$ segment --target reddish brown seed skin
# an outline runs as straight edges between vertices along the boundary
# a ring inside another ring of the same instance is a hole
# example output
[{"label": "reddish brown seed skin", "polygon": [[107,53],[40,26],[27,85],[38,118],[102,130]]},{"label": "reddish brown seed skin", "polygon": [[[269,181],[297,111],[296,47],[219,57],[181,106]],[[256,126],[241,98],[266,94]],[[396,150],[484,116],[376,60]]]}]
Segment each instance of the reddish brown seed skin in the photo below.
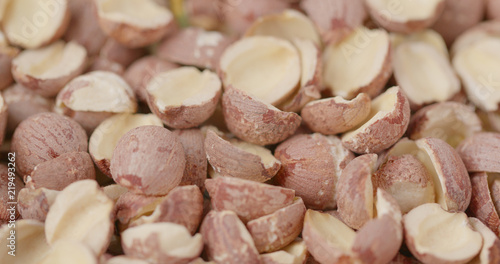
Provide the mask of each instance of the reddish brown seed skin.
[{"label": "reddish brown seed skin", "polygon": [[[8,191],[10,179],[12,174],[9,175],[9,169],[11,166],[7,166],[3,164],[0,164],[0,188],[5,191],[0,193],[0,224],[7,223],[10,219],[11,214],[8,210],[11,206],[8,202],[16,202],[16,200],[12,200],[10,196]],[[15,185],[14,189],[10,191],[14,191],[17,195],[24,186],[24,185],[20,178],[14,175],[13,181],[12,181]],[[14,214],[16,219],[20,216],[17,207]]]},{"label": "reddish brown seed skin", "polygon": [[124,135],[118,142],[113,154],[111,161],[110,170],[114,180],[119,184],[138,194],[153,195],[165,195],[179,184],[182,178],[186,162],[183,148],[176,136],[172,134],[169,130],[162,127],[154,126],[142,126],[131,130]]},{"label": "reddish brown seed skin", "polygon": [[20,214],[23,219],[32,219],[44,222],[50,207],[49,201],[44,189],[32,189],[29,187],[21,189],[18,193],[18,209]]},{"label": "reddish brown seed skin", "polygon": [[208,192],[211,198],[212,209],[218,211],[229,210],[233,211],[245,222],[270,214],[280,209],[292,204],[295,194],[294,190],[284,188],[256,182],[227,177],[219,177],[215,179],[206,179],[205,184]]},{"label": "reddish brown seed skin", "polygon": [[280,209],[269,215],[264,216],[248,222],[247,227],[254,240],[257,249],[259,253],[276,251],[284,247],[293,241],[299,235],[302,230],[306,208],[301,198],[294,202],[294,203],[284,208]]},{"label": "reddish brown seed skin", "polygon": [[234,212],[228,211],[217,212],[211,211],[205,218],[201,226],[201,232],[205,244],[205,248],[210,259],[214,259],[217,263],[240,264],[260,264],[261,262],[260,257],[250,235],[243,224]]},{"label": "reddish brown seed skin", "polygon": [[90,156],[87,152],[72,152],[70,153],[65,153],[51,160],[38,164],[30,175],[33,182],[33,187],[38,188],[43,187],[49,189],[58,190],[62,190],[67,186],[75,181],[87,179],[94,179],[95,181],[96,176],[93,162]]},{"label": "reddish brown seed skin", "polygon": [[78,123],[70,118],[53,113],[42,113],[30,117],[22,122],[16,129],[13,136],[12,141],[11,151],[16,153],[16,168],[18,173],[23,176],[31,173],[35,166],[41,163],[57,157],[65,153],[78,152],[83,152],[87,151],[88,141],[86,133]]},{"label": "reddish brown seed skin", "polygon": [[482,132],[474,135],[464,140],[456,149],[463,161],[469,172],[479,172],[483,171],[492,172],[500,172],[500,133]]},{"label": "reddish brown seed skin", "polygon": [[162,197],[151,196],[147,196],[127,191],[118,198],[113,209],[113,213],[121,227],[128,227],[130,221],[134,218],[140,213],[143,208],[155,202]]},{"label": "reddish brown seed skin", "polygon": [[203,189],[205,180],[207,176],[207,161],[205,149],[204,144],[204,137],[202,133],[199,129],[189,129],[185,130],[176,130],[172,132],[178,137],[180,141],[183,146],[186,157],[186,165],[182,179],[180,185],[195,185]]},{"label": "reddish brown seed skin", "polygon": [[259,145],[266,145],[278,143],[293,135],[300,125],[302,119],[298,114],[290,112],[284,112],[277,109],[270,108],[265,104],[254,98],[242,91],[234,88],[226,88],[222,98],[222,106],[225,121],[229,130],[239,138],[251,143]]},{"label": "reddish brown seed skin", "polygon": [[333,99],[334,98],[318,102],[314,102],[307,105],[302,109],[301,115],[304,121],[314,132],[318,132],[327,135],[332,135],[345,132],[357,126],[367,117],[370,112],[371,101],[368,95],[361,93],[353,100],[345,103],[341,102],[337,102]]},{"label": "reddish brown seed skin", "polygon": [[208,160],[214,170],[222,176],[232,177],[260,182],[264,182],[274,177],[282,165],[278,162],[273,163],[272,166],[266,168],[262,161],[262,157],[246,151],[234,146],[229,142],[219,136],[214,131],[208,130],[205,140],[205,149]]},{"label": "reddish brown seed skin", "polygon": [[337,156],[330,148],[343,149],[340,143],[336,146],[330,142],[327,137],[318,134],[307,135],[305,134],[292,137],[279,145],[275,151],[275,157],[281,161],[282,167],[276,177],[278,184],[286,188],[292,189],[296,191],[296,195],[302,198],[307,207],[320,210],[330,209],[334,209],[337,203],[336,194],[337,184],[337,180],[341,172],[354,157],[352,153],[344,148],[344,156]]},{"label": "reddish brown seed skin", "polygon": [[488,177],[487,173],[483,172],[473,173],[471,175],[472,196],[469,208],[468,209],[471,214],[480,220],[494,232],[498,236],[500,233],[500,219],[491,195],[488,183]]},{"label": "reddish brown seed skin", "polygon": [[372,199],[372,205],[373,203],[373,197],[365,197],[366,190],[367,186],[365,182],[370,181],[375,169],[375,163],[377,158],[377,154],[365,154],[354,159],[348,164],[340,177],[337,188],[338,202],[337,201],[339,215],[347,225],[354,229],[359,229],[374,216],[370,214],[369,208],[366,207],[366,199]]},{"label": "reddish brown seed skin", "polygon": [[[207,34],[202,28],[189,27],[165,39],[158,47],[157,54],[160,58],[184,65],[188,65],[216,70],[220,57],[224,51],[235,39],[221,34],[215,43],[203,43],[203,40],[198,40],[203,34]],[[212,32],[208,34],[218,34],[213,32]]]},{"label": "reddish brown seed skin", "polygon": [[[152,221],[146,221],[147,223],[168,222],[185,226],[192,235],[194,235],[199,226],[202,219],[203,209],[203,196],[200,190],[197,186],[191,185],[189,186],[178,186],[168,193],[156,207],[155,211],[159,210],[160,213],[153,218]],[[130,226],[131,227],[142,224],[141,220],[139,218],[138,222],[132,222]]]}]

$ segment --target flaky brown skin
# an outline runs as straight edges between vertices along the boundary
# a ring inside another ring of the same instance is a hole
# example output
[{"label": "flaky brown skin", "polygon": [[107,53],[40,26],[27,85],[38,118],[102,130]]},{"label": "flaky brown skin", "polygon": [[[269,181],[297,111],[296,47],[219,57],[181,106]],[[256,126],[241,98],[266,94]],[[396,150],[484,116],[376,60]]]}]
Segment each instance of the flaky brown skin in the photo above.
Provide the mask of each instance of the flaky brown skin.
[{"label": "flaky brown skin", "polygon": [[[373,188],[372,186],[368,186],[367,182],[371,181],[372,174],[374,173],[377,156],[376,154],[365,154],[354,159],[347,165],[339,179],[337,190],[338,199],[337,203],[339,215],[348,226],[354,229],[359,229],[373,217],[373,189],[367,194],[367,188]],[[372,196],[367,197],[370,192]]]},{"label": "flaky brown skin", "polygon": [[385,115],[364,129],[350,136],[350,138],[343,137],[342,141],[345,147],[358,154],[371,153],[378,153],[388,148],[399,140],[404,133],[406,132],[410,119],[411,112],[408,100],[399,87],[389,89],[397,89],[396,94],[396,102],[394,108]]},{"label": "flaky brown skin", "polygon": [[210,98],[205,98],[205,100],[199,104],[193,105],[168,106],[162,109],[159,109],[154,96],[150,93],[146,91],[148,104],[152,112],[162,120],[165,125],[177,129],[185,129],[197,127],[207,120],[215,111],[222,93],[220,89]]},{"label": "flaky brown skin", "polygon": [[152,215],[148,218],[141,218],[131,223],[129,227],[140,225],[146,223],[169,222],[185,226],[192,235],[194,235],[199,226],[202,219],[203,207],[203,196],[200,190],[197,186],[191,185],[189,186],[178,186],[168,193],[157,206]]},{"label": "flaky brown skin", "polygon": [[279,145],[275,151],[275,157],[281,161],[282,167],[276,177],[278,184],[286,188],[290,188],[295,190],[297,196],[301,197],[308,208],[323,210],[328,209],[335,209],[337,202],[337,196],[336,192],[338,179],[342,171],[350,161],[354,158],[353,154],[342,146],[338,138],[331,138],[318,134],[308,135],[305,134],[292,137]]},{"label": "flaky brown skin", "polygon": [[463,161],[469,172],[479,172],[483,171],[490,172],[500,172],[500,161],[499,157],[500,153],[500,133],[486,132],[480,132],[464,140],[456,149]]},{"label": "flaky brown skin", "polygon": [[133,219],[137,217],[142,213],[145,213],[151,206],[150,211],[153,211],[154,209],[153,205],[159,202],[163,197],[152,196],[148,196],[127,191],[125,194],[120,195],[115,204],[113,211],[115,217],[118,222],[118,226],[121,230],[127,228],[131,221]]},{"label": "flaky brown skin", "polygon": [[293,204],[278,210],[271,214],[252,220],[247,223],[247,227],[254,240],[257,249],[259,253],[276,251],[284,247],[293,241],[299,235],[302,230],[306,208],[301,198],[298,198]]},{"label": "flaky brown skin", "polygon": [[379,10],[367,4],[367,9],[370,13],[371,17],[380,25],[389,31],[394,32],[400,33],[407,34],[413,33],[419,31],[428,27],[435,23],[442,13],[445,7],[445,2],[443,1],[438,4],[434,10],[433,14],[426,18],[418,20],[412,20],[404,22],[392,21],[388,19],[386,12],[380,12],[384,10]]},{"label": "flaky brown skin", "polygon": [[90,156],[87,152],[72,152],[70,153],[65,153],[55,158],[39,164],[35,167],[30,175],[32,183],[35,188],[43,187],[49,189],[58,190],[62,190],[67,186],[75,181],[87,179],[96,179],[94,164]]},{"label": "flaky brown skin", "polygon": [[500,219],[490,192],[488,181],[488,176],[486,172],[480,172],[476,173],[472,173],[471,176],[472,196],[468,212],[483,222],[487,226],[498,236],[500,233]]},{"label": "flaky brown skin", "polygon": [[222,97],[222,108],[225,121],[229,130],[238,137],[248,142],[259,145],[266,145],[278,143],[293,135],[300,125],[302,119],[298,114],[290,112],[284,112],[279,110],[264,103],[240,90],[231,87],[227,87]]},{"label": "flaky brown skin", "polygon": [[147,102],[147,97],[146,88],[150,80],[158,73],[174,69],[178,67],[178,65],[168,61],[159,58],[155,56],[148,56],[137,60],[130,65],[124,73],[123,77],[134,91],[138,100],[142,102]]},{"label": "flaky brown skin", "polygon": [[209,40],[210,42],[203,41],[203,35],[207,34],[203,29],[194,27],[188,27],[165,39],[158,47],[157,54],[160,58],[183,65],[187,65],[216,70],[220,57],[224,51],[235,39],[221,34],[222,33],[210,32],[209,34],[219,34],[217,41]]},{"label": "flaky brown skin", "polygon": [[20,50],[16,48],[12,47],[1,47],[0,45],[0,90],[2,90],[8,87],[13,81],[13,77],[11,69],[12,60],[19,54]]},{"label": "flaky brown skin", "polygon": [[276,162],[270,167],[266,168],[260,156],[251,153],[234,146],[229,142],[219,136],[214,131],[208,130],[205,140],[205,149],[208,161],[217,173],[223,176],[232,177],[260,182],[264,182],[275,176],[281,166],[280,162]]},{"label": "flaky brown skin", "polygon": [[331,135],[345,132],[359,125],[368,115],[370,113],[371,101],[368,95],[361,93],[355,98],[346,102],[338,102],[333,98],[318,101],[314,101],[308,104],[302,109],[301,114],[303,120],[311,130],[327,135]]},{"label": "flaky brown skin", "polygon": [[207,161],[205,149],[204,144],[205,139],[203,133],[198,129],[189,129],[185,130],[176,130],[172,132],[176,135],[183,146],[186,157],[186,164],[184,172],[180,185],[195,185],[203,189],[205,180],[207,177]]},{"label": "flaky brown skin", "polygon": [[0,109],[0,146],[1,146],[4,140],[5,134],[6,134],[8,118],[9,113],[8,110],[8,106],[5,102],[3,98],[0,98],[1,102],[3,105]]},{"label": "flaky brown skin", "polygon": [[114,180],[119,184],[138,194],[153,195],[165,195],[179,184],[182,178],[186,162],[183,148],[177,137],[166,128],[155,126],[142,126],[131,130],[124,135],[118,142],[113,154],[111,161],[110,170]]},{"label": "flaky brown skin", "polygon": [[207,179],[205,182],[206,188],[211,198],[212,209],[218,211],[229,210],[233,211],[245,222],[267,215],[292,204],[295,196],[295,191],[293,190],[261,183],[229,177],[219,177],[215,179]]},{"label": "flaky brown skin", "polygon": [[440,181],[444,194],[444,202],[448,211],[465,211],[469,205],[471,198],[471,183],[469,175],[465,166],[457,152],[448,144],[442,140],[435,138],[425,138],[416,141],[417,146],[421,149],[425,150],[433,160],[434,167],[438,175],[440,175]]},{"label": "flaky brown skin", "polygon": [[112,38],[108,38],[101,49],[99,53],[99,57],[106,60],[117,63],[121,65],[125,68],[132,64],[132,63],[140,58],[146,54],[146,50],[142,48],[131,48],[124,45]]},{"label": "flaky brown skin", "polygon": [[22,122],[15,131],[12,140],[11,151],[16,153],[16,168],[18,173],[23,176],[30,174],[36,166],[41,163],[55,158],[65,153],[78,152],[83,152],[87,151],[88,141],[87,135],[81,126],[75,121],[67,117],[52,113],[42,113],[30,117]]},{"label": "flaky brown skin", "polygon": [[245,227],[245,225],[240,221],[235,213],[231,211],[220,211],[222,212],[211,211],[205,218],[201,226],[201,233],[203,237],[205,248],[210,259],[214,259],[217,263],[238,264],[257,264],[261,263],[260,257],[251,236]]}]

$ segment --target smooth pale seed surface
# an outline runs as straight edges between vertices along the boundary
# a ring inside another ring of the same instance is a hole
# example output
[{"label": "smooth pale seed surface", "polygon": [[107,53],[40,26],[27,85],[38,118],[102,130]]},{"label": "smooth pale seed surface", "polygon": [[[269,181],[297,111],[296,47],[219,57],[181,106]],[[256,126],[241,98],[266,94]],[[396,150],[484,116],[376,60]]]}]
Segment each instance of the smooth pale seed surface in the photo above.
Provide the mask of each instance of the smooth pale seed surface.
[{"label": "smooth pale seed surface", "polygon": [[351,98],[356,90],[371,83],[380,73],[389,51],[390,40],[387,32],[383,30],[373,30],[363,27],[359,27],[343,41],[336,45],[331,45],[326,48],[324,57],[325,65],[323,77],[325,82],[332,90],[335,95],[339,95],[345,98]]},{"label": "smooth pale seed surface", "polygon": [[16,223],[15,235],[16,239],[16,256],[14,257],[8,254],[10,250],[7,246],[8,241],[7,239],[10,235],[11,228],[4,224],[0,230],[0,263],[19,264],[23,264],[35,262],[39,260],[49,251],[50,247],[45,240],[44,229],[44,223],[38,221],[27,219],[22,220],[17,220]]},{"label": "smooth pale seed surface", "polygon": [[426,29],[409,35],[405,34],[391,33],[390,35],[391,43],[391,47],[394,51],[401,44],[407,42],[422,42],[428,44],[432,46],[442,53],[446,58],[449,58],[448,50],[445,42],[443,38],[440,34],[435,31],[430,29]]},{"label": "smooth pale seed surface", "polygon": [[498,104],[500,101],[500,77],[500,38],[489,37],[477,41],[469,46],[460,49],[453,59],[453,64],[457,72],[463,80],[465,89],[470,100],[478,107],[485,111],[494,111],[498,109]]},{"label": "smooth pale seed surface", "polygon": [[333,246],[337,247],[341,249],[345,252],[349,252],[354,242],[356,234],[353,230],[336,218],[328,214],[315,211],[311,210],[307,210],[306,219],[322,236],[326,238],[327,242]]},{"label": "smooth pale seed surface", "polygon": [[92,251],[88,247],[81,243],[69,240],[68,241],[62,240],[53,245],[48,253],[39,264],[66,264],[70,259],[72,264],[97,264],[98,262],[96,257]]},{"label": "smooth pale seed surface", "polygon": [[156,104],[161,112],[166,108],[171,107],[175,107],[195,105],[199,105],[212,99],[221,88],[221,82],[216,74],[208,70],[201,72],[197,69],[193,67],[182,67],[177,69],[171,70],[157,75],[152,79],[147,87],[147,91],[156,99]]},{"label": "smooth pale seed surface", "polygon": [[172,19],[172,13],[167,9],[159,5],[154,0],[100,0],[98,3],[100,7],[101,14],[107,18],[114,21],[127,23],[145,28],[152,28],[161,26],[169,23]]},{"label": "smooth pale seed surface", "polygon": [[438,4],[444,0],[421,0],[417,1],[411,0],[400,0],[396,1],[392,0],[368,0],[371,6],[377,9],[377,11],[383,14],[387,15],[388,12],[390,20],[400,22],[405,22],[413,20],[423,20],[427,19],[433,15]]},{"label": "smooth pale seed surface", "polygon": [[231,144],[236,147],[242,150],[258,156],[261,158],[262,163],[263,163],[265,168],[269,168],[273,167],[274,164],[279,163],[280,163],[280,161],[276,159],[269,149],[266,148],[261,146],[242,141],[231,141]]},{"label": "smooth pale seed surface", "polygon": [[249,93],[268,103],[275,105],[282,101],[295,90],[300,78],[300,60],[298,52],[295,47],[287,41],[272,37],[255,36],[242,39],[226,49],[220,60],[221,70],[225,73],[223,83],[227,86],[231,85],[235,88]]},{"label": "smooth pale seed surface", "polygon": [[17,66],[20,72],[42,79],[46,79],[62,77],[81,67],[85,60],[87,53],[85,48],[74,42],[65,43],[64,41],[58,41],[46,47],[34,50],[27,50],[21,53],[18,57],[13,60],[13,64]]},{"label": "smooth pale seed surface", "polygon": [[315,77],[317,65],[318,65],[318,49],[312,41],[305,39],[294,39],[293,43],[297,49],[299,53],[301,61],[301,73],[300,86],[303,87]]}]

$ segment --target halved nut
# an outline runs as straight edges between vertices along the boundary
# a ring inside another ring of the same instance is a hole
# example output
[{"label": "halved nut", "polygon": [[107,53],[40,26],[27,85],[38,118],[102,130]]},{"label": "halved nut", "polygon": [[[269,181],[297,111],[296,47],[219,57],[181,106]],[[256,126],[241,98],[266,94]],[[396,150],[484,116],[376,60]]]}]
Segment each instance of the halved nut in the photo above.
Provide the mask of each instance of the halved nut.
[{"label": "halved nut", "polygon": [[362,0],[328,0],[324,1],[306,0],[300,1],[300,6],[317,26],[324,42],[329,43],[335,43],[341,40],[354,29],[362,25],[368,15],[366,11]]},{"label": "halved nut", "polygon": [[168,126],[179,129],[197,127],[209,118],[214,112],[221,95],[221,82],[216,74],[208,70],[201,72],[197,69],[193,67],[182,67],[157,74],[150,81],[146,88],[148,104],[151,110]]},{"label": "halved nut", "polygon": [[456,71],[461,78],[468,97],[477,107],[484,111],[496,111],[500,102],[500,84],[499,80],[500,76],[498,69],[500,69],[500,36],[485,36],[463,47],[457,51],[453,58],[453,65]]},{"label": "halved nut", "polygon": [[52,111],[54,100],[46,98],[18,84],[14,84],[2,92],[3,97],[8,107],[7,130],[5,131],[9,134],[13,133],[16,128],[22,121],[35,114]]},{"label": "halved nut", "polygon": [[158,47],[157,56],[163,59],[184,65],[186,65],[215,70],[218,66],[219,60],[224,51],[234,40],[233,38],[216,31],[206,31],[200,28],[188,27],[165,39]]},{"label": "halved nut", "polygon": [[102,121],[114,114],[121,113],[134,113],[137,109],[137,104],[133,91],[123,78],[111,72],[95,71],[78,77],[69,82],[59,93],[56,99],[55,112],[66,115],[71,117],[81,124],[88,132],[92,132]]},{"label": "halved nut", "polygon": [[143,102],[147,102],[147,97],[146,88],[152,78],[159,73],[174,69],[178,67],[178,65],[168,61],[159,58],[155,56],[148,56],[137,60],[130,65],[124,73],[123,76],[124,78],[134,91],[136,96],[139,101]]},{"label": "halved nut", "polygon": [[121,243],[126,256],[134,257],[145,260],[151,263],[186,263],[197,258],[201,254],[203,247],[203,240],[200,234],[192,236],[184,226],[171,223],[150,223],[130,228],[121,233]]},{"label": "halved nut", "polygon": [[31,50],[26,50],[20,53],[12,62],[12,71],[14,79],[20,84],[46,97],[53,97],[71,80],[82,73],[86,66],[87,58],[87,54],[86,49],[75,42],[66,43],[63,41],[58,41],[50,45],[42,48]]},{"label": "halved nut", "polygon": [[327,135],[331,135],[345,132],[356,127],[357,126],[368,117],[371,107],[371,101],[368,95],[364,93],[360,93],[353,100],[346,100],[339,96],[313,101],[309,103],[302,109],[301,114],[304,121],[312,131]]},{"label": "halved nut", "polygon": [[163,200],[165,196],[148,196],[140,194],[136,194],[132,192],[128,191],[120,196],[117,200],[114,207],[113,212],[116,218],[117,222],[117,226],[120,231],[127,229],[132,222],[137,219],[145,215],[150,215],[155,209]]},{"label": "halved nut", "polygon": [[69,240],[60,240],[52,245],[50,249],[40,262],[36,263],[43,264],[62,264],[66,263],[70,258],[72,261],[72,263],[79,264],[97,264],[99,263],[95,254],[89,247],[81,242]]},{"label": "halved nut", "polygon": [[295,190],[297,196],[302,198],[307,207],[322,210],[335,208],[337,204],[337,183],[342,172],[346,166],[354,157],[350,151],[343,147],[340,140],[334,136],[324,136],[318,133],[310,135],[298,135],[291,138],[280,144],[275,151],[275,157],[281,161],[282,167],[277,176],[277,181],[281,186]]},{"label": "halved nut", "polygon": [[36,165],[30,175],[25,180],[26,184],[31,184],[34,188],[38,188],[42,187],[59,191],[63,189],[67,186],[76,181],[87,179],[95,180],[96,178],[94,165],[90,156],[87,152],[72,152],[70,153],[65,153],[55,158]]},{"label": "halved nut", "polygon": [[383,27],[390,31],[409,34],[424,29],[432,25],[439,17],[443,11],[445,6],[445,0],[433,0],[422,3],[418,3],[411,0],[405,0],[396,2],[389,0],[369,0],[365,2],[372,18]]},{"label": "halved nut", "polygon": [[119,139],[129,131],[134,128],[142,126],[151,125],[162,127],[163,125],[159,118],[152,114],[117,114],[103,121],[93,132],[89,140],[89,152],[97,167],[107,176],[111,177],[110,168],[110,163],[114,149],[117,144]]},{"label": "halved nut", "polygon": [[377,154],[366,154],[358,157],[349,162],[343,171],[341,176],[339,177],[338,184],[336,188],[337,192],[337,200],[338,212],[344,223],[354,229],[359,229],[374,216],[374,189],[372,183],[372,175],[376,169]]},{"label": "halved nut", "polygon": [[250,94],[232,87],[227,87],[222,97],[222,108],[224,119],[229,130],[238,137],[248,142],[259,145],[266,145],[278,143],[284,140],[293,134],[300,125],[301,121],[301,117],[295,113],[282,111]]},{"label": "halved nut", "polygon": [[102,30],[108,35],[124,45],[131,47],[143,47],[158,41],[170,31],[172,27],[173,17],[172,13],[166,8],[153,0],[142,1],[134,0],[118,1],[120,0],[95,0],[96,7],[100,25]]},{"label": "halved nut", "polygon": [[203,189],[205,180],[207,177],[207,158],[205,150],[204,143],[205,138],[201,130],[197,129],[189,129],[185,130],[176,130],[172,132],[176,135],[183,146],[186,157],[186,164],[183,177],[179,185],[195,185]]},{"label": "halved nut", "polygon": [[370,113],[363,123],[362,121],[360,126],[346,133],[342,137],[342,142],[345,147],[356,153],[376,153],[388,148],[395,143],[405,132],[409,123],[410,115],[410,108],[408,100],[400,88],[396,86],[391,88],[373,100],[372,100]]},{"label": "halved nut", "polygon": [[301,72],[300,87],[295,94],[279,106],[280,109],[290,112],[300,112],[305,105],[310,102],[321,98],[320,87],[322,67],[321,52],[320,48],[314,44],[311,40],[303,39],[294,39],[293,43],[297,49],[299,53],[301,61]]},{"label": "halved nut", "polygon": [[180,186],[175,188],[166,195],[156,206],[151,215],[144,215],[135,219],[131,219],[130,227],[139,226],[145,224],[161,222],[169,222],[185,226],[192,235],[194,235],[200,224],[202,219],[203,207],[203,196],[199,188],[196,186],[190,185],[192,186]]},{"label": "halved nut", "polygon": [[211,211],[204,219],[200,229],[209,259],[213,260],[218,263],[238,264],[243,263],[260,263],[260,257],[250,234],[245,226],[234,212],[230,211],[220,211],[222,212]]},{"label": "halved nut", "polygon": [[[0,261],[3,263],[18,264],[37,263],[46,255],[50,248],[45,239],[44,230],[44,224],[38,221],[29,219],[23,219],[15,222],[15,229],[13,229],[6,224],[0,228]],[[12,254],[8,253],[15,250]],[[22,254],[18,252],[26,252]],[[15,232],[14,234],[10,232]]]},{"label": "halved nut", "polygon": [[71,184],[58,194],[47,215],[45,225],[45,233],[47,241],[50,245],[54,245],[57,241],[66,239],[81,242],[89,247],[92,252],[97,255],[104,253],[108,246],[114,228],[112,215],[113,203],[100,189],[97,183],[93,180],[83,180]]},{"label": "halved nut", "polygon": [[480,220],[484,222],[496,235],[500,234],[500,220],[496,205],[492,195],[492,189],[493,185],[496,180],[495,174],[491,173],[481,172],[471,173],[472,198],[470,203],[469,210],[472,216],[476,217]]},{"label": "halved nut", "polygon": [[441,208],[439,204],[432,203],[428,203],[415,208],[407,214],[403,216],[404,220],[405,241],[412,254],[419,260],[425,263],[466,263],[473,258],[480,252],[482,245],[482,236],[472,228],[466,214],[462,212],[455,213],[446,211]]},{"label": "halved nut", "polygon": [[148,264],[151,262],[137,258],[130,257],[123,255],[119,255],[121,256],[116,256],[112,257],[102,264]]},{"label": "halved nut", "polygon": [[294,93],[300,80],[300,57],[298,51],[292,44],[285,40],[273,37],[265,36],[255,36],[242,39],[234,43],[225,50],[220,59],[220,75],[225,88],[231,86],[254,96],[265,102],[276,106],[285,101],[288,97]]},{"label": "halved nut", "polygon": [[282,208],[292,205],[295,195],[294,190],[284,188],[256,182],[228,177],[219,177],[215,179],[207,179],[205,183],[208,192],[211,198],[212,209],[218,211],[230,210],[236,213],[245,223],[251,220],[271,214]]},{"label": "halved nut", "polygon": [[422,163],[414,156],[410,154],[404,154],[400,156],[390,156],[373,175],[372,178],[374,189],[380,188],[391,194],[397,202],[403,214],[420,205],[426,203],[431,203],[435,201],[435,192],[434,183],[430,174]]},{"label": "halved nut", "polygon": [[[445,6],[442,13],[432,27],[435,30],[442,35],[448,45],[451,45],[456,38],[462,33],[477,24],[483,20],[486,4],[486,1],[464,0],[445,0]],[[491,11],[492,7],[485,10]],[[494,0],[490,0],[490,2],[494,2]]]},{"label": "halved nut", "polygon": [[482,263],[480,264],[495,263],[500,257],[500,240],[495,233],[494,233],[484,224],[478,219],[473,217],[469,217],[469,221],[472,226],[476,231],[480,233],[483,239],[483,245],[481,250],[479,254],[476,258],[471,261],[471,263]]},{"label": "halved nut", "polygon": [[462,143],[456,148],[458,153],[463,161],[469,172],[484,172],[482,171],[500,173],[500,163],[497,157],[499,155],[500,141],[500,133],[488,132],[481,132],[475,134],[468,138],[462,141]]},{"label": "halved nut", "polygon": [[304,216],[306,208],[301,198],[299,197],[290,205],[280,209],[271,214],[249,221],[246,225],[254,241],[256,247],[259,253],[268,252],[272,252],[283,248],[296,239],[302,230],[303,226]]},{"label": "halved nut", "polygon": [[418,42],[422,42],[428,44],[432,46],[444,56],[449,59],[449,54],[446,42],[441,35],[437,32],[431,29],[427,29],[421,31],[410,34],[406,34],[392,33],[390,34],[391,42],[391,47],[393,51],[401,44],[409,42],[411,43]]},{"label": "halved nut", "polygon": [[431,176],[434,186],[435,202],[441,205],[446,211],[465,211],[470,203],[471,195],[471,186],[470,179],[464,164],[457,152],[448,143],[436,138],[425,138],[414,141],[403,139],[393,146],[387,153],[386,158],[392,156],[399,156],[407,154],[412,154],[422,163],[427,171]]},{"label": "halved nut", "polygon": [[291,243],[287,246],[281,250],[276,251],[269,253],[261,254],[261,260],[263,264],[302,264],[306,263],[307,259],[309,256],[305,242],[301,239],[297,239]]},{"label": "halved nut", "polygon": [[500,37],[500,22],[497,20],[491,20],[489,21],[485,21],[480,23],[469,29],[460,35],[456,40],[451,47],[450,52],[453,57],[461,50],[468,47],[476,42],[489,38],[496,38]]},{"label": "halved nut", "polygon": [[443,102],[441,103],[433,104],[425,107],[416,112],[411,118],[408,130],[409,137],[414,140],[427,137],[439,138],[445,141],[453,147],[457,147],[463,140],[482,130],[482,125],[479,118],[471,107],[457,102]]},{"label": "halved nut", "polygon": [[307,16],[293,9],[288,9],[280,13],[259,17],[250,27],[246,32],[245,36],[272,36],[292,41],[297,38],[310,40],[319,47],[321,44],[321,40],[314,24]]},{"label": "halved nut", "polygon": [[233,177],[261,182],[267,181],[276,175],[282,164],[272,155],[271,151],[263,147],[246,142],[234,139],[228,141],[216,134],[213,130],[208,130],[205,140],[205,146],[206,156],[210,164],[216,172],[224,176]]},{"label": "halved nut", "polygon": [[92,60],[91,64],[88,69],[87,72],[100,71],[105,71],[114,73],[122,77],[125,71],[125,70],[124,66],[123,66],[118,63],[104,58],[98,57],[94,57],[93,62]]},{"label": "halved nut", "polygon": [[460,91],[460,81],[455,74],[447,56],[443,54],[441,48],[424,41],[416,39],[414,40],[409,39],[399,44],[393,51],[393,58],[394,76],[396,81],[410,101],[416,107],[426,104],[436,102],[442,102],[448,100]]},{"label": "halved nut", "polygon": [[10,43],[17,46],[28,49],[38,48],[59,39],[64,33],[69,25],[70,15],[68,1],[64,0],[49,2],[37,0],[21,0],[19,1],[9,1],[3,12],[2,25],[6,36]]},{"label": "halved nut", "polygon": [[114,183],[103,187],[102,186],[102,191],[116,204],[117,201],[121,195],[125,194],[128,190],[128,189],[124,187]]},{"label": "halved nut", "polygon": [[179,184],[182,178],[185,167],[185,156],[183,148],[177,137],[166,128],[155,126],[142,126],[132,129],[120,138],[113,152],[110,164],[110,171],[115,182],[138,194],[153,195],[165,195]]},{"label": "halved nut", "polygon": [[[376,96],[381,92],[392,73],[391,55],[390,48],[390,40],[387,32],[380,29],[369,29],[362,26],[357,28],[340,42],[328,45],[325,49],[323,55],[323,81],[330,93],[335,96],[341,96],[346,99],[351,99],[361,92],[367,93],[372,98]],[[364,74],[359,75],[360,71]]]}]

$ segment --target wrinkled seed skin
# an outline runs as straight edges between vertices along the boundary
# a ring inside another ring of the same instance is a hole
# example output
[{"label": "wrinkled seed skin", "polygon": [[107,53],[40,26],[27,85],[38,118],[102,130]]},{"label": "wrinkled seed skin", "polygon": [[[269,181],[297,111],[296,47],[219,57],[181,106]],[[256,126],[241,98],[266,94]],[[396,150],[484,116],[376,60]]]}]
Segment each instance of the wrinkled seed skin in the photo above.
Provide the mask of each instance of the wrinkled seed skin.
[{"label": "wrinkled seed skin", "polygon": [[124,135],[119,141],[113,153],[110,169],[114,180],[119,184],[138,194],[155,195],[165,195],[171,190],[179,184],[182,178],[186,162],[183,147],[177,138],[166,128],[155,126],[143,126],[131,130]]},{"label": "wrinkled seed skin", "polygon": [[16,129],[13,136],[12,141],[11,151],[16,153],[16,166],[17,172],[21,175],[27,175],[32,172],[35,166],[41,163],[55,158],[65,153],[76,152],[83,152],[87,151],[88,141],[86,133],[78,123],[69,118],[53,113],[42,113],[30,117],[22,122]]},{"label": "wrinkled seed skin", "polygon": [[479,173],[472,173],[471,176],[472,196],[470,204],[468,210],[472,215],[480,220],[498,236],[500,233],[500,219],[491,196],[489,187],[488,182],[488,175],[484,171]]}]

